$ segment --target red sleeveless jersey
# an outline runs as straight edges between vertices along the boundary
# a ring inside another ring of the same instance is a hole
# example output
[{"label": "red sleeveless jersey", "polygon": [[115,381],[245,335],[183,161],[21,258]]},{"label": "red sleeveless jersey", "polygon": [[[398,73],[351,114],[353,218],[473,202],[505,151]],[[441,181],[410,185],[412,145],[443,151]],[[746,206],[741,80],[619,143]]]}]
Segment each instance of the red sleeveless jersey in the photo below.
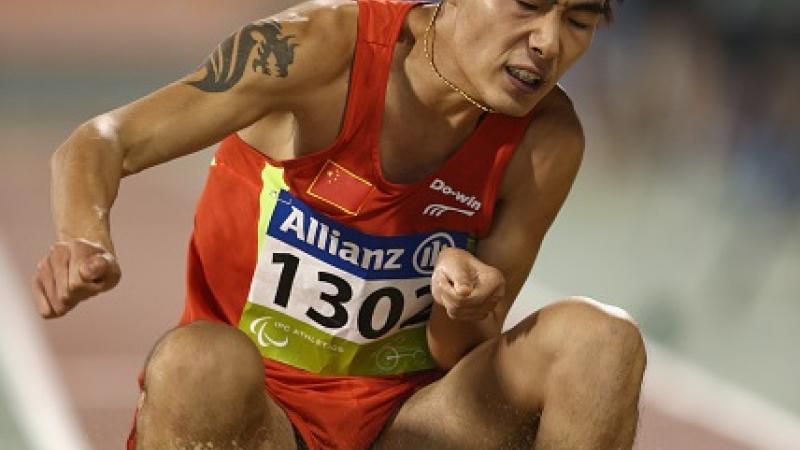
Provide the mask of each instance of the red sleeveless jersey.
[{"label": "red sleeveless jersey", "polygon": [[343,126],[335,142],[317,153],[285,161],[275,161],[258,152],[234,134],[223,141],[212,162],[206,186],[199,203],[188,255],[188,292],[182,324],[197,320],[221,321],[238,327],[251,338],[264,357],[267,390],[286,412],[311,449],[366,449],[398,406],[417,389],[439,377],[427,347],[424,330],[431,309],[430,276],[438,252],[451,245],[471,250],[490,230],[497,189],[511,155],[531,120],[489,113],[464,144],[436,172],[413,184],[393,184],[382,176],[378,145],[393,49],[407,12],[418,3],[366,0],[359,2],[358,35]]}]

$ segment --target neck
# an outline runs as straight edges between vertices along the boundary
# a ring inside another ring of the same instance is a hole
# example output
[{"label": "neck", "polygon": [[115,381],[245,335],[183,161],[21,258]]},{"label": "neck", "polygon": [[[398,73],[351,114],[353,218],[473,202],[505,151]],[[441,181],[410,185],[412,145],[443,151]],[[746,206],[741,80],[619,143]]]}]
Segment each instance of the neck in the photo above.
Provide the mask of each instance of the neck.
[{"label": "neck", "polygon": [[[428,36],[428,56],[424,50],[426,30],[435,11],[435,6],[420,8],[408,23],[413,40],[413,45],[406,61],[404,69],[410,85],[418,100],[434,115],[445,120],[452,126],[458,128],[466,126],[472,129],[484,112],[466,98],[464,94],[457,91],[462,89],[456,82],[460,78],[452,64],[448,64],[449,45],[447,43],[446,36],[450,29],[450,17],[445,13],[444,4]],[[429,55],[434,57],[434,64],[441,76],[449,80],[456,88],[450,86],[440,78],[432,67]]]}]

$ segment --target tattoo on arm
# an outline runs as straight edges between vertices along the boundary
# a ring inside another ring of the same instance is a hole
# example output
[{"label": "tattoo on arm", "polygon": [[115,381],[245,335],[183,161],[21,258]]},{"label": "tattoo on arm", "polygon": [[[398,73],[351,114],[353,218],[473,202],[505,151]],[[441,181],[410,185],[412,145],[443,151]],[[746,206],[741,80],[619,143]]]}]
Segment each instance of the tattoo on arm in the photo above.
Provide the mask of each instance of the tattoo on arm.
[{"label": "tattoo on arm", "polygon": [[[290,42],[294,35],[283,35],[281,25],[273,20],[248,24],[219,45],[215,51],[209,56],[200,70],[206,70],[203,79],[196,81],[189,81],[185,83],[207,92],[224,92],[236,85],[242,78],[247,70],[266,75],[284,78],[288,76],[288,66],[294,62],[294,49],[298,44]],[[270,63],[271,57],[274,58],[274,63]]]}]

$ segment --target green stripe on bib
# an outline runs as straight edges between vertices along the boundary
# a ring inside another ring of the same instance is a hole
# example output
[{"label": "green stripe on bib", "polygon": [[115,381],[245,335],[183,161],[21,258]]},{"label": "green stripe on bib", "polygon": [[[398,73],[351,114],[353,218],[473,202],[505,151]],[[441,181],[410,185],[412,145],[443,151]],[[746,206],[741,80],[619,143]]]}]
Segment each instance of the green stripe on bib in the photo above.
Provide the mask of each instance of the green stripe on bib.
[{"label": "green stripe on bib", "polygon": [[434,363],[428,351],[424,325],[405,330],[380,340],[361,345],[331,335],[273,309],[252,303],[248,303],[239,327],[255,342],[262,356],[319,374],[338,375],[382,376],[406,373],[434,368]]}]

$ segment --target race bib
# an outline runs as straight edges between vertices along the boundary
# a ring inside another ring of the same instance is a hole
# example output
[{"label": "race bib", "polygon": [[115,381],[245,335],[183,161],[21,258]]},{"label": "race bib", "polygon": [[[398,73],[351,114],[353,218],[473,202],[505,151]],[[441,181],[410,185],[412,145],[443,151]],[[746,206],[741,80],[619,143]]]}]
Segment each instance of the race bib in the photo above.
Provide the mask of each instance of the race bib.
[{"label": "race bib", "polygon": [[430,315],[432,302],[430,278],[438,253],[446,247],[468,248],[468,234],[445,231],[390,237],[367,234],[341,224],[314,210],[286,189],[279,170],[269,167],[265,171],[261,208],[259,255],[248,298],[239,326],[255,342],[263,356],[315,373],[345,375],[392,375],[434,368],[434,363],[427,346],[425,325]]}]

